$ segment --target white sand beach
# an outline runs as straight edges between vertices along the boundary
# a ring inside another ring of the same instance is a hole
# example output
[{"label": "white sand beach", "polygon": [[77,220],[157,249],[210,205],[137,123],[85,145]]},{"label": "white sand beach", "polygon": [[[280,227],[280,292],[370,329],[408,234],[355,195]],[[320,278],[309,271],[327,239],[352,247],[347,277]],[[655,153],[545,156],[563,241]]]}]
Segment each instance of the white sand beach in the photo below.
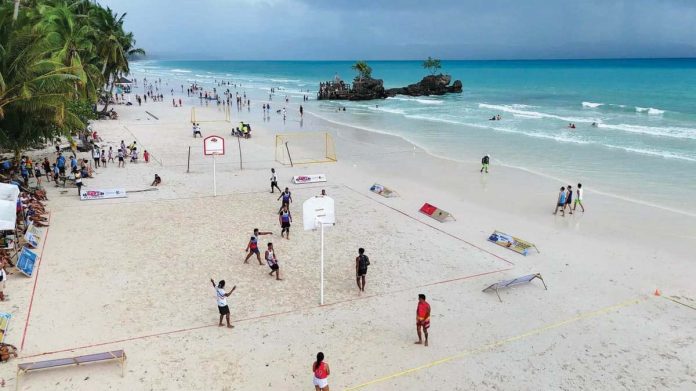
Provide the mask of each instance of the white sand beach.
[{"label": "white sand beach", "polygon": [[[128,198],[80,201],[74,187],[65,192],[48,184],[50,227],[45,231],[40,263],[33,279],[14,272],[7,283],[10,299],[1,310],[14,313],[6,341],[23,347],[19,359],[0,367],[0,376],[10,388],[16,386],[15,364],[122,349],[128,354],[124,377],[115,362],[42,371],[21,376],[20,390],[312,390],[311,365],[317,352],[323,351],[332,370],[328,380],[332,390],[696,390],[696,299],[694,263],[696,217],[593,193],[591,183],[585,184],[585,213],[552,216],[558,187],[578,182],[564,177],[565,183],[492,163],[489,175],[479,174],[481,156],[462,156],[463,164],[435,157],[399,138],[331,124],[306,112],[301,122],[295,102],[289,106],[286,124],[276,113],[263,122],[259,103],[252,102],[253,110],[232,111],[232,123],[251,122],[253,138],[242,140],[243,170],[239,168],[237,140],[229,135],[229,122],[201,122],[203,136],[215,134],[226,138],[227,153],[217,160],[217,197],[213,197],[212,160],[202,155],[202,139],[191,138],[189,103],[177,109],[165,102],[116,107],[121,119],[93,123],[108,148],[135,141],[151,153],[151,162],[98,168],[94,178],[84,180],[87,188],[126,188]],[[335,140],[338,162],[288,167],[274,161],[275,133],[299,131],[329,131]],[[336,201],[336,226],[326,230],[325,305],[319,306],[319,233],[302,229],[302,202],[323,189]],[[273,241],[284,281],[276,281],[253,259],[243,265],[244,249],[254,227],[274,234],[261,237],[260,248]],[[289,187],[293,195],[291,240],[280,239],[277,193],[269,194],[270,167],[277,169],[280,188]],[[229,298],[234,329],[220,328],[211,277],[238,288]],[[414,344],[417,294],[424,293],[432,307],[429,347]],[[486,240],[496,229],[535,243],[539,250],[525,257]],[[500,291],[501,303],[494,293],[481,292],[488,284],[532,273],[541,273],[549,290],[538,281]],[[371,261],[365,294],[359,293],[354,279],[357,248],[364,247]],[[451,212],[457,220],[440,223],[417,211],[425,201]],[[326,173],[327,183],[294,185],[290,180],[293,175]],[[396,190],[401,196],[387,199],[368,191],[375,181]],[[197,107],[199,118],[221,118],[218,107]],[[151,192],[147,190],[156,172],[163,184]],[[186,159],[191,146],[190,173]]]}]

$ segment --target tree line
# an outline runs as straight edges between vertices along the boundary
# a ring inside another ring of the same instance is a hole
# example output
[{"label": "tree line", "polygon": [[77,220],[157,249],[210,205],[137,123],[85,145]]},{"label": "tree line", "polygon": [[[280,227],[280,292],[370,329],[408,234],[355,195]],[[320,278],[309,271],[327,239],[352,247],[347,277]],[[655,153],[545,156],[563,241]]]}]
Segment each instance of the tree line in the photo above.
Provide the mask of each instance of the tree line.
[{"label": "tree line", "polygon": [[137,47],[133,34],[124,30],[125,13],[120,15],[109,8],[88,0],[0,0],[0,149],[13,151],[17,157],[23,150],[60,136],[69,136],[74,132],[85,128],[87,121],[96,117],[96,104],[103,96],[107,101],[114,87],[106,87],[117,78],[129,74],[129,59],[135,55],[145,55],[144,51]]}]

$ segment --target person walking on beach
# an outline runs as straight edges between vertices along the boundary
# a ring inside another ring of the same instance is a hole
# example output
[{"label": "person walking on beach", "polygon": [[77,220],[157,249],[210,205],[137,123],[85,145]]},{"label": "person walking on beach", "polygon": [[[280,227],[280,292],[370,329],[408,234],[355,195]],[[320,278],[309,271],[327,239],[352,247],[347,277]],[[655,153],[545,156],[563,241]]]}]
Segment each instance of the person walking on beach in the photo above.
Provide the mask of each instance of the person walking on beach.
[{"label": "person walking on beach", "polygon": [[271,270],[270,275],[276,274],[276,280],[282,280],[279,275],[279,268],[278,261],[274,253],[273,244],[269,242],[267,245],[267,249],[265,253],[265,259],[267,263]]},{"label": "person walking on beach", "polygon": [[259,265],[263,265],[263,264],[260,258],[260,252],[258,248],[259,236],[266,235],[272,235],[272,232],[260,232],[258,228],[254,228],[253,232],[253,236],[251,236],[250,240],[245,250],[245,251],[249,252],[248,253],[244,261],[245,264],[248,263],[249,258],[254,254],[256,254]]},{"label": "person walking on beach", "polygon": [[281,239],[285,233],[286,237],[289,241],[289,233],[292,220],[292,217],[288,208],[288,204],[284,204],[281,208],[279,215],[279,222],[281,226]]},{"label": "person walking on beach", "polygon": [[364,253],[365,252],[364,248],[359,248],[358,253],[360,254],[356,258],[356,264],[355,262],[356,270],[356,281],[360,292],[364,292],[365,288],[365,281],[366,277],[367,269],[370,264],[369,259]]},{"label": "person walking on beach", "polygon": [[316,361],[312,365],[313,379],[313,383],[315,387],[315,391],[329,391],[329,387],[327,378],[330,374],[330,369],[328,363],[324,362],[324,356],[323,352],[319,352],[316,357]]},{"label": "person walking on beach", "polygon": [[579,204],[581,206],[581,210],[584,214],[584,207],[582,203],[583,194],[582,185],[581,183],[578,183],[577,186],[575,202],[573,208],[573,212]]},{"label": "person walking on beach", "polygon": [[488,168],[490,160],[490,157],[487,153],[482,159],[481,164],[482,162],[482,166],[480,172],[483,173],[485,169],[485,173],[488,173]]},{"label": "person walking on beach", "polygon": [[95,164],[95,167],[100,167],[100,159],[101,155],[100,153],[100,149],[95,145],[93,148],[92,152],[92,156]]},{"label": "person walking on beach", "polygon": [[283,207],[283,206],[287,206],[289,208],[290,203],[292,203],[292,197],[288,187],[286,187],[283,193],[279,196],[277,200],[280,200],[282,197],[281,211]]},{"label": "person walking on beach", "polygon": [[274,193],[274,189],[278,189],[280,193],[281,192],[283,191],[278,187],[277,181],[277,177],[274,168],[271,168],[271,175],[270,179],[271,183],[271,193]]},{"label": "person walking on beach", "polygon": [[566,197],[564,209],[565,211],[565,207],[567,207],[569,211],[570,214],[573,214],[572,205],[573,190],[571,185],[568,185],[566,195]]},{"label": "person walking on beach", "polygon": [[227,302],[227,298],[235,291],[236,287],[235,285],[229,292],[225,292],[224,288],[225,286],[225,280],[220,280],[216,287],[216,285],[212,277],[210,280],[213,286],[216,291],[216,296],[217,304],[220,316],[219,321],[219,326],[222,327],[223,325],[223,318],[226,318],[227,327],[231,328],[235,327],[230,323],[230,311]]},{"label": "person walking on beach", "polygon": [[81,194],[81,188],[83,184],[82,181],[82,177],[81,172],[75,169],[74,172],[75,180],[75,184],[77,188],[78,194],[79,197]]},{"label": "person walking on beach", "polygon": [[430,326],[430,319],[431,309],[429,304],[426,300],[426,296],[423,294],[418,294],[418,300],[416,322],[418,341],[414,344],[422,344],[423,342],[421,331],[424,333],[425,339],[424,346],[428,347],[428,330]]},{"label": "person walking on beach", "polygon": [[114,161],[113,153],[113,149],[110,145],[108,152],[108,162],[113,163]]},{"label": "person walking on beach", "polygon": [[303,107],[304,106],[300,105],[299,110],[300,116],[303,117]]},{"label": "person walking on beach", "polygon": [[118,167],[125,167],[124,156],[124,150],[120,148],[118,150]]},{"label": "person walking on beach", "polygon": [[565,215],[565,211],[566,191],[565,187],[561,187],[560,190],[557,201],[557,205],[555,210],[553,214],[556,215],[560,207],[563,216]]}]

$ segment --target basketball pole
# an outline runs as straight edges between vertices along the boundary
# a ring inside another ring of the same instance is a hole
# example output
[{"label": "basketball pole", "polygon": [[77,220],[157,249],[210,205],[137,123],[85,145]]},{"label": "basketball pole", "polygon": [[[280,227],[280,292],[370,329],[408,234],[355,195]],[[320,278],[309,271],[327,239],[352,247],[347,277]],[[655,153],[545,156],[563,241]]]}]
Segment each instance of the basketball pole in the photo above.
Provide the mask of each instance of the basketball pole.
[{"label": "basketball pole", "polygon": [[324,305],[324,225],[321,221],[320,223],[321,227],[321,266],[320,277],[321,281],[320,286],[320,305]]},{"label": "basketball pole", "polygon": [[216,154],[213,154],[213,176],[214,192],[214,196],[215,198],[217,194],[216,187]]}]

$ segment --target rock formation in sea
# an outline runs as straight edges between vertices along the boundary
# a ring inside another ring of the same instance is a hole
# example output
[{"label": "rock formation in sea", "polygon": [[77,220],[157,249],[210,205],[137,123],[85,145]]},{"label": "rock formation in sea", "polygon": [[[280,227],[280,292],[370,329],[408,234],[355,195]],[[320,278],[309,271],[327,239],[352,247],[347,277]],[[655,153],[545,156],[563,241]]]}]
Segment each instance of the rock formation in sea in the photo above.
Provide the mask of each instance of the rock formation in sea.
[{"label": "rock formation in sea", "polygon": [[429,75],[423,78],[420,82],[403,87],[397,88],[385,89],[383,85],[383,80],[369,77],[356,77],[351,85],[345,83],[341,80],[337,80],[320,83],[320,87],[317,96],[318,100],[364,100],[383,99],[388,97],[392,97],[398,94],[412,96],[443,95],[447,93],[462,93],[462,84],[460,80],[456,80],[450,85],[451,79],[450,75],[438,74],[440,75]]}]

